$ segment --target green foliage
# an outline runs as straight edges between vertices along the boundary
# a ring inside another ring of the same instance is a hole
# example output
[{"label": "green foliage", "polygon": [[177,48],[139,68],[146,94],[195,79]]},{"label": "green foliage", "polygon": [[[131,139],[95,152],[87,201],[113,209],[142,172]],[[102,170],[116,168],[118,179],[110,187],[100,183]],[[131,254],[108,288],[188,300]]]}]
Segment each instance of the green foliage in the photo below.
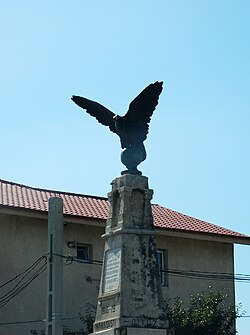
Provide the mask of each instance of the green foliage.
[{"label": "green foliage", "polygon": [[93,332],[93,324],[95,320],[95,318],[96,306],[93,305],[89,303],[87,303],[85,309],[85,315],[80,317],[80,319],[84,325],[84,329],[85,327],[86,334],[89,334]]},{"label": "green foliage", "polygon": [[171,327],[175,329],[175,335],[232,335],[236,334],[235,325],[236,318],[240,316],[239,309],[235,310],[233,306],[226,304],[226,295],[221,292],[214,293],[212,291],[208,293],[202,293],[190,296],[189,304],[186,308],[180,298],[176,298],[172,307],[169,306],[169,301],[165,303],[164,310],[164,318],[168,319]]},{"label": "green foliage", "polygon": [[[169,300],[165,302],[162,318],[167,319],[170,323],[170,327],[175,330],[175,335],[236,335],[235,326],[236,318],[242,316],[239,311],[240,307],[235,310],[233,306],[227,303],[227,295],[220,292],[211,292],[205,293],[203,292],[192,296],[191,294],[188,307],[186,307],[179,297],[174,300],[173,306],[171,306]],[[95,311],[95,306],[88,303],[85,307],[85,315],[79,316],[84,328],[77,331],[68,330],[70,329],[64,327],[63,335],[87,335],[93,332],[93,327]],[[32,330],[31,335],[39,335],[38,331]],[[44,335],[44,331],[39,334]]]}]

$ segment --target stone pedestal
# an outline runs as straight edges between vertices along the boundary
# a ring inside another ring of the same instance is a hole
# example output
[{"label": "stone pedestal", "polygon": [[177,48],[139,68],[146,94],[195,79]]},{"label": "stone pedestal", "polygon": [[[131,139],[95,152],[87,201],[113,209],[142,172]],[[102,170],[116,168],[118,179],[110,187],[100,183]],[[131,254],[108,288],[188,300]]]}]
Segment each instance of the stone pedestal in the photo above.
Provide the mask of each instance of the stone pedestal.
[{"label": "stone pedestal", "polygon": [[94,325],[94,334],[99,335],[167,335],[167,322],[160,320],[161,311],[162,297],[160,278],[157,261],[157,257],[155,237],[156,233],[154,229],[150,201],[152,197],[153,191],[148,189],[148,181],[146,177],[127,174],[115,179],[112,183],[112,190],[109,194],[110,210],[105,233],[103,237],[105,240],[105,247],[101,280],[97,308],[96,319]]}]

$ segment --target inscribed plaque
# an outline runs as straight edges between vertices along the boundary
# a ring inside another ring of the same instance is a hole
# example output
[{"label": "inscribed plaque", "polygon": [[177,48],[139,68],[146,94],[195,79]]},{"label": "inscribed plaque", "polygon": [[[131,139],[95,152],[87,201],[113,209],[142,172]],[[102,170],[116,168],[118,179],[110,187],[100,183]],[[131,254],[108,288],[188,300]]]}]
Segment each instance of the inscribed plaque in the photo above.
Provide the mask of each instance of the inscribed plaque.
[{"label": "inscribed plaque", "polygon": [[104,268],[103,277],[103,293],[107,293],[111,291],[116,290],[119,288],[120,271],[121,257],[121,248],[116,248],[114,249],[108,250],[105,254]]}]

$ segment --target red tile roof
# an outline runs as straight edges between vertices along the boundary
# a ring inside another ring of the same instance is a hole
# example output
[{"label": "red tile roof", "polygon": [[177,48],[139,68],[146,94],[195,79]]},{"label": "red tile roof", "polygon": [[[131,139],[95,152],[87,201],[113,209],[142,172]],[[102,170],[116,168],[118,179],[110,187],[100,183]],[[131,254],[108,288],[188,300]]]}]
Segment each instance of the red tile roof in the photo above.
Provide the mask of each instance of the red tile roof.
[{"label": "red tile roof", "polygon": [[[44,212],[48,211],[48,199],[54,196],[58,196],[62,198],[64,203],[64,214],[69,215],[102,220],[106,220],[108,215],[108,208],[109,206],[107,198],[80,194],[69,193],[58,191],[46,190],[27,186],[2,180],[0,180],[0,207],[14,208],[21,209],[39,211]],[[153,204],[152,208],[154,223],[156,227],[172,230],[176,230],[184,232],[202,233],[219,235],[227,237],[242,238],[250,239],[250,237],[234,231],[188,216],[167,208],[163,207],[159,205]]]}]

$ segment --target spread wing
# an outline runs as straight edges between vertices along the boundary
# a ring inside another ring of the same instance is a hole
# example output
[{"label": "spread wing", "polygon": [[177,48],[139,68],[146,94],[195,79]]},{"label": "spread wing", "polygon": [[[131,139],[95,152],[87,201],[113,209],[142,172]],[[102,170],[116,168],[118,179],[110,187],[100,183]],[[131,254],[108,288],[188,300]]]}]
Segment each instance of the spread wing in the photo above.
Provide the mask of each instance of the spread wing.
[{"label": "spread wing", "polygon": [[149,85],[130,103],[128,112],[123,117],[127,127],[130,128],[133,133],[137,133],[138,139],[145,141],[148,131],[150,119],[158,103],[159,97],[162,91],[163,87],[163,82],[156,82]]},{"label": "spread wing", "polygon": [[131,120],[132,121],[143,121],[147,123],[151,122],[150,121],[150,118],[152,115],[158,103],[159,95],[161,94],[163,87],[163,82],[160,82],[156,81],[156,82],[149,85],[130,103],[128,111],[124,117],[126,118],[127,122]]},{"label": "spread wing", "polygon": [[115,114],[111,111],[102,105],[96,102],[79,96],[75,96],[73,95],[71,99],[80,107],[86,110],[86,112],[97,119],[97,121],[104,125],[109,127],[112,132],[116,133],[115,123],[113,117],[114,119]]}]

